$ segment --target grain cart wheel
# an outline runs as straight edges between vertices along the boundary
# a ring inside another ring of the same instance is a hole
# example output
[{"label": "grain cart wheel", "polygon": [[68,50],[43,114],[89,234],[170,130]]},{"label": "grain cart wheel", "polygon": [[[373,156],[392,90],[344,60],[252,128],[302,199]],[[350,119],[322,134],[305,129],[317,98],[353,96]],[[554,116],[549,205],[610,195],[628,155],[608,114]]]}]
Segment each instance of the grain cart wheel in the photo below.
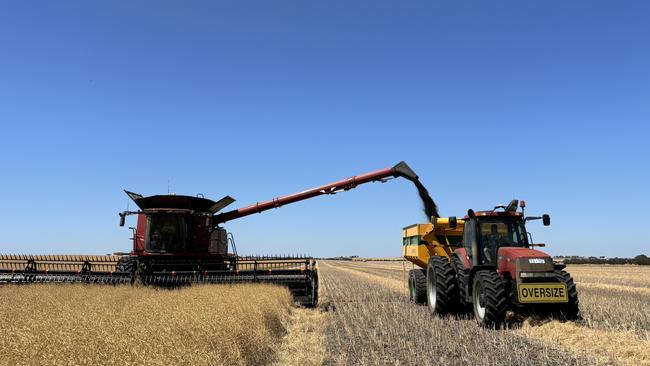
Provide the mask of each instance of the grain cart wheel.
[{"label": "grain cart wheel", "polygon": [[454,271],[448,259],[443,257],[435,256],[429,259],[426,277],[426,283],[427,303],[431,314],[444,315],[456,308],[458,303],[458,289],[456,283]]},{"label": "grain cart wheel", "polygon": [[504,284],[498,274],[494,271],[478,271],[474,278],[472,297],[473,306],[475,318],[480,325],[497,329],[501,327],[505,318],[507,297]]},{"label": "grain cart wheel", "polygon": [[425,270],[419,269],[413,269],[409,271],[408,283],[409,295],[409,301],[416,304],[420,305],[424,305],[427,301],[427,297],[426,274]]},{"label": "grain cart wheel", "polygon": [[577,291],[576,286],[570,274],[565,271],[561,270],[556,270],[555,274],[557,278],[560,282],[565,284],[567,288],[568,302],[565,304],[560,305],[556,312],[557,315],[560,319],[572,321],[580,319],[579,310],[579,304],[578,295]]}]

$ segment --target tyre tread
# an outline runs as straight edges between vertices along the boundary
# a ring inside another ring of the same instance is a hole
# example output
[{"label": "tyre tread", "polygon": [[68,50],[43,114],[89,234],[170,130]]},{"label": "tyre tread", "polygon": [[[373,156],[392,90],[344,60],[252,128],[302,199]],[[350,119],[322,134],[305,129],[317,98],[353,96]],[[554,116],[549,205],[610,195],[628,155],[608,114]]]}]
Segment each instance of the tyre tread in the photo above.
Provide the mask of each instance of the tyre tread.
[{"label": "tyre tread", "polygon": [[563,320],[567,320],[571,321],[580,319],[579,301],[578,296],[577,289],[572,277],[569,273],[563,270],[556,270],[555,273],[558,280],[563,283],[567,286],[568,302],[560,307],[557,315]]},{"label": "tyre tread", "polygon": [[[426,274],[425,270],[421,269],[413,269],[409,271],[409,281],[413,281],[415,289],[415,294],[409,294],[409,300],[414,303],[420,305],[425,305],[427,300],[426,287]],[[410,292],[410,286],[409,289]]]},{"label": "tyre tread", "polygon": [[429,259],[429,268],[433,269],[435,274],[436,288],[436,304],[435,309],[430,308],[431,312],[440,315],[445,315],[458,309],[459,299],[458,287],[456,281],[456,274],[449,260],[444,257],[434,256]]},{"label": "tyre tread", "polygon": [[485,292],[485,315],[483,321],[477,318],[477,319],[481,325],[497,329],[503,325],[505,318],[507,307],[507,296],[504,283],[496,271],[478,271],[476,274],[475,281],[480,281],[484,292]]}]

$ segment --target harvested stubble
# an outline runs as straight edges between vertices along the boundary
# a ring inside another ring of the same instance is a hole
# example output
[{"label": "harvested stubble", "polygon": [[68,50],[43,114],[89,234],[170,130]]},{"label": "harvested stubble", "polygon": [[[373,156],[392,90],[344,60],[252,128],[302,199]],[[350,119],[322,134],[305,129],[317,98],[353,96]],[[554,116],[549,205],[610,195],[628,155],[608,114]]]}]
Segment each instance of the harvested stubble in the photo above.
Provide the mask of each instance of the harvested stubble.
[{"label": "harvested stubble", "polygon": [[336,262],[320,262],[322,298],[334,309],[327,330],[328,359],[325,364],[338,365],[384,365],[389,364],[398,365],[542,365],[582,365],[593,364],[597,360],[574,356],[555,347],[516,335],[512,332],[491,331],[478,327],[473,320],[453,318],[432,318],[425,307],[412,305],[407,302],[405,296],[393,286],[396,279],[386,278],[386,286],[375,276],[362,272],[356,275],[343,268]]},{"label": "harvested stubble", "polygon": [[91,365],[99,364],[108,365],[146,364],[151,365],[214,365],[231,364],[238,365],[267,364],[273,362],[286,330],[285,322],[292,311],[292,297],[286,288],[266,285],[248,284],[242,285],[195,286],[178,290],[158,290],[147,288],[69,285],[0,286],[0,365],[53,365],[68,364]]},{"label": "harvested stubble", "polygon": [[584,324],[592,328],[608,331],[632,332],[639,340],[650,342],[650,309],[647,305],[650,301],[650,266],[620,265],[616,266],[608,265],[599,266],[587,265],[572,265],[567,269],[573,276],[577,284],[581,301],[581,311],[584,318]]},{"label": "harvested stubble", "polygon": [[[650,300],[650,267],[636,266],[593,266],[573,265],[567,269],[575,278],[578,286],[581,302],[581,310],[584,320],[576,323],[563,323],[556,321],[533,319],[525,321],[520,328],[508,332],[570,352],[580,359],[589,358],[595,363],[610,364],[650,365],[650,309],[646,305]],[[401,264],[370,262],[361,263],[335,262],[337,268],[350,274],[355,273],[358,277],[401,293],[405,293],[398,279],[406,274]],[[411,268],[407,264],[406,271]]]}]

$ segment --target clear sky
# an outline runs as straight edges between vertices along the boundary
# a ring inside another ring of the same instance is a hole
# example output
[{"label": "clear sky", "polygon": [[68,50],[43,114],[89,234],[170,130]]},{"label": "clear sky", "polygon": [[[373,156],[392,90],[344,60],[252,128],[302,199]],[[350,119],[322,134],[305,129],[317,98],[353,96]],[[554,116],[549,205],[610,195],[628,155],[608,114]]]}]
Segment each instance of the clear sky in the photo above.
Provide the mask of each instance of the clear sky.
[{"label": "clear sky", "polygon": [[[547,242],[550,254],[627,256],[650,252],[650,232],[644,223],[650,204],[650,2],[646,1],[235,1],[6,1],[0,7],[0,188],[3,195],[0,213],[0,252],[37,253],[106,253],[130,250],[130,230],[118,227],[118,213],[128,206],[122,188],[148,195],[171,192],[217,198],[227,194],[237,198],[234,208],[405,161],[415,169],[440,207],[441,215],[463,215],[468,208],[486,209],[514,198],[527,199],[529,214],[551,213],[552,226],[528,225],[536,242]],[[425,220],[415,189],[406,181],[394,180],[384,184],[376,183],[334,196],[321,197],[228,223],[227,228],[235,234],[240,252],[255,254],[307,253],[314,255],[400,256],[402,227]]]}]

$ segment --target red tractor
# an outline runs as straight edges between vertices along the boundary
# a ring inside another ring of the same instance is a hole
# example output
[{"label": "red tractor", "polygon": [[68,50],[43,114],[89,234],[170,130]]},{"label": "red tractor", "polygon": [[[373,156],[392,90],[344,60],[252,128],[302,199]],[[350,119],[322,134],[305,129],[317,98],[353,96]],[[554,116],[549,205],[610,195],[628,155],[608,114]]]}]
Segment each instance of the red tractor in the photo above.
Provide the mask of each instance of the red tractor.
[{"label": "red tractor", "polygon": [[548,314],[567,320],[576,320],[579,316],[579,303],[575,283],[562,264],[554,263],[550,255],[535,249],[545,244],[534,244],[531,235],[525,228],[526,221],[541,219],[545,226],[550,225],[550,218],[547,214],[540,217],[525,217],[523,211],[526,202],[521,201],[522,212],[517,212],[518,200],[513,200],[508,206],[500,205],[489,211],[474,212],[471,208],[461,221],[455,217],[443,218],[433,218],[431,224],[414,225],[404,229],[404,257],[423,268],[411,270],[409,274],[409,296],[412,302],[426,303],[433,314],[463,313],[471,310],[479,324],[497,328],[503,325],[507,309],[522,313],[539,313]]}]

